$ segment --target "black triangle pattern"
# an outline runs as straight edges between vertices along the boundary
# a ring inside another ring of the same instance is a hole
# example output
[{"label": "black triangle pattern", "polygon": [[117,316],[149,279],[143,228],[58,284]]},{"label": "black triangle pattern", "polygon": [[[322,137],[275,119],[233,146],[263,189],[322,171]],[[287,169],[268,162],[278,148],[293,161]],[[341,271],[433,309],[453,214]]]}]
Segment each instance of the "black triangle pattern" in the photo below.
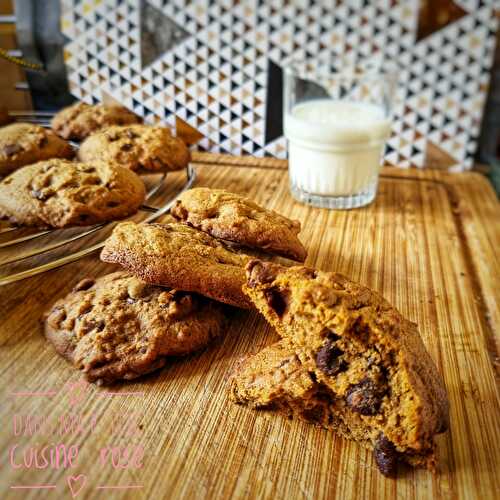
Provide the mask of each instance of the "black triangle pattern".
[{"label": "black triangle pattern", "polygon": [[[338,50],[348,54],[348,61],[359,61],[375,55],[395,59],[405,73],[404,91],[407,98],[416,104],[422,91],[434,102],[445,102],[451,93],[454,99],[472,101],[478,94],[478,71],[484,71],[485,63],[470,55],[465,47],[443,34],[443,44],[452,48],[448,58],[439,46],[429,44],[422,53],[416,51],[400,62],[397,54],[408,51],[412,35],[407,23],[401,21],[400,2],[392,9],[366,1],[355,7],[341,3],[335,8],[327,8],[324,2],[310,0],[307,10],[291,2],[283,6],[261,0],[256,2],[262,10],[250,18],[231,11],[230,4],[222,6],[217,2],[209,2],[201,17],[192,9],[178,7],[175,16],[170,0],[151,2],[140,1],[141,11],[150,7],[186,32],[187,49],[177,50],[178,44],[149,60],[143,51],[148,42],[142,31],[139,47],[142,55],[142,74],[126,63],[133,58],[132,41],[127,39],[127,32],[137,27],[134,16],[124,16],[128,23],[117,26],[117,16],[103,9],[98,9],[83,18],[76,14],[73,21],[80,23],[79,30],[91,30],[99,22],[99,30],[106,33],[106,41],[91,40],[92,48],[82,47],[84,57],[73,56],[81,65],[92,64],[102,78],[103,74],[116,85],[124,86],[133,78],[136,90],[143,80],[147,85],[147,91],[135,91],[134,109],[167,116],[176,110],[192,124],[206,124],[224,112],[224,119],[219,119],[219,126],[223,127],[242,118],[251,125],[263,122],[254,107],[266,102],[264,138],[266,143],[280,139],[267,121],[271,88],[269,74],[262,78],[265,67],[262,63],[268,51],[269,67],[278,67],[293,54],[305,58],[318,58],[332,65],[340,60]],[[442,112],[442,123],[433,124],[426,112],[413,111],[408,120],[401,120],[405,129],[427,125],[431,133],[454,124],[453,113]],[[255,24],[267,26],[274,31],[286,28],[292,42],[287,45],[266,37],[253,53],[256,41],[247,35]],[[236,143],[264,154],[263,145],[252,133],[249,128],[238,141],[228,129],[217,139],[231,149]],[[177,92],[166,108],[144,110],[143,99],[150,99],[150,93],[160,96],[174,86]],[[472,28],[456,23],[462,39],[475,29],[485,29],[484,17],[471,12]],[[198,100],[185,90],[194,84],[199,84],[195,89],[206,89],[211,98]],[[245,101],[234,105],[243,90],[254,94],[254,105]],[[114,45],[119,60],[109,63],[107,53],[110,43]],[[327,41],[333,31],[340,36],[339,46],[333,49]],[[78,85],[84,85],[85,73],[73,68]],[[216,40],[207,41],[206,30],[209,25],[217,34]],[[136,8],[123,3],[120,16]],[[487,2],[480,1],[478,9],[492,9]],[[410,156],[418,155],[420,146],[411,148]],[[493,28],[488,24],[488,36],[493,36]],[[207,147],[216,136],[204,143]],[[253,86],[246,84],[254,78]],[[218,69],[224,65],[224,74]],[[404,115],[399,114],[395,118],[402,119]],[[208,110],[209,105],[218,112]],[[195,52],[196,58],[188,57]]]}]

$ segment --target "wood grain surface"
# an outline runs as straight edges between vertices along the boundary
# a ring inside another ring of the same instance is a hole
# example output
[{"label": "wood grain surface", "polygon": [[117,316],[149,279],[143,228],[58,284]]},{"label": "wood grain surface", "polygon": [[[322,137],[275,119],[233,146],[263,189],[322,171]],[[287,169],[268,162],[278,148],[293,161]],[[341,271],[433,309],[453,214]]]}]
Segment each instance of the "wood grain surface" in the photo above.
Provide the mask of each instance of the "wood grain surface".
[{"label": "wood grain surface", "polygon": [[[278,337],[256,312],[231,310],[229,325],[224,337],[201,353],[182,360],[173,360],[161,371],[135,382],[104,388],[93,386],[70,387],[82,378],[45,343],[39,322],[45,309],[83,277],[102,275],[116,268],[99,262],[97,254],[34,278],[0,288],[0,379],[2,388],[0,498],[74,498],[215,499],[231,498],[306,499],[416,498],[421,499],[492,499],[500,495],[498,356],[500,265],[498,251],[500,247],[499,204],[487,182],[478,173],[448,174],[442,172],[384,169],[377,198],[371,206],[353,211],[331,211],[300,205],[289,196],[286,162],[196,154],[197,185],[224,188],[249,195],[263,205],[302,222],[301,238],[310,252],[306,263],[321,269],[338,271],[379,291],[405,315],[419,324],[424,342],[443,375],[450,399],[451,429],[438,437],[440,471],[436,474],[421,470],[404,470],[398,480],[385,479],[377,470],[370,452],[327,431],[265,411],[254,411],[229,402],[226,382],[238,358],[274,342]],[[29,459],[29,450],[52,444],[78,445],[78,454],[71,467],[22,468],[23,452]],[[123,454],[114,468],[110,461],[109,446],[117,453],[127,447],[134,454],[128,461]],[[80,426],[66,427],[71,415],[81,418]],[[173,191],[181,180],[180,174],[169,186]],[[18,489],[32,485],[51,487],[44,489]],[[8,457],[13,448],[14,467]],[[32,427],[37,417],[41,428]]]}]

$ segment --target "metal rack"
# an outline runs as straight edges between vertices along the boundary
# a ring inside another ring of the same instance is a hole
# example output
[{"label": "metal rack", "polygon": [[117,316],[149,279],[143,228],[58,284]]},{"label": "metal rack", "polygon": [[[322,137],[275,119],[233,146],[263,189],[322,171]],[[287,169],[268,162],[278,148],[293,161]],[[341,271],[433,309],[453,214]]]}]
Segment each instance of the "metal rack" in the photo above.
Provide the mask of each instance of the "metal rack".
[{"label": "metal rack", "polygon": [[[81,228],[37,230],[33,232],[26,229],[11,226],[0,228],[0,286],[5,285],[28,278],[75,261],[92,253],[104,246],[105,237],[99,241],[76,251],[52,259],[48,258],[47,262],[36,264],[22,271],[1,273],[5,267],[17,264],[23,261],[37,260],[39,256],[44,256],[58,249],[63,249],[69,244],[82,239],[91,239],[103,230],[112,228],[117,222],[112,222]],[[195,180],[196,173],[192,165],[188,165],[185,171],[186,178],[179,190],[159,207],[153,207],[144,203],[138,210],[149,214],[142,222],[152,222],[168,212],[180,194],[191,187]],[[11,112],[10,115],[17,121],[33,123],[48,127],[53,113],[37,112]],[[145,201],[149,201],[156,195],[161,193],[167,178],[167,173],[163,173],[158,181],[154,182],[148,190]],[[35,243],[47,238],[47,243],[40,247],[31,249],[21,254],[21,246],[27,243]],[[2,259],[1,251],[8,248],[19,250],[19,256]],[[69,230],[70,234],[59,239],[54,236],[59,235]],[[72,143],[73,147],[78,148],[78,143]]]}]

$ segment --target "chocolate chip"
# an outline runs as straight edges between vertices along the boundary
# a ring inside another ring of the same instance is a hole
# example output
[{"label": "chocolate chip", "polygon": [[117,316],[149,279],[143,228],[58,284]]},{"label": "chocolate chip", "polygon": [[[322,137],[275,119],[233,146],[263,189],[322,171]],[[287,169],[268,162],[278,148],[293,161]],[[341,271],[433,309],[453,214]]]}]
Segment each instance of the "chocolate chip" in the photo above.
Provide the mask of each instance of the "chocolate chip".
[{"label": "chocolate chip", "polygon": [[120,150],[123,151],[130,151],[133,147],[134,146],[130,143],[125,143],[121,145]]},{"label": "chocolate chip", "polygon": [[38,142],[38,146],[41,148],[42,148],[48,144],[48,138],[45,136],[42,136]]},{"label": "chocolate chip", "polygon": [[316,391],[314,396],[316,400],[321,401],[328,405],[332,405],[333,402],[335,398],[335,396],[324,384],[320,383],[319,382],[319,386]]},{"label": "chocolate chip", "polygon": [[73,289],[73,292],[82,291],[90,289],[95,283],[96,282],[92,279],[86,278],[77,283]]},{"label": "chocolate chip", "polygon": [[446,419],[442,419],[439,423],[436,432],[439,434],[446,432],[448,429],[448,423]]},{"label": "chocolate chip", "polygon": [[347,403],[351,410],[366,416],[371,415],[375,415],[378,411],[383,393],[380,387],[378,387],[370,378],[366,378],[357,384],[351,386],[347,391],[346,398]]},{"label": "chocolate chip", "polygon": [[249,287],[253,288],[258,285],[265,284],[273,282],[277,275],[277,271],[276,266],[270,263],[265,263],[261,261],[257,260],[253,260],[248,263],[246,267],[247,283]]},{"label": "chocolate chip", "polygon": [[105,205],[109,208],[115,208],[119,206],[120,204],[120,202],[114,201],[110,201]]},{"label": "chocolate chip", "polygon": [[102,180],[96,175],[89,175],[84,178],[82,182],[83,185],[100,185],[102,184]]},{"label": "chocolate chip", "polygon": [[333,344],[330,340],[326,340],[322,348],[316,353],[316,363],[319,369],[327,375],[330,376],[334,376],[346,370],[347,368],[347,363],[343,360],[338,358],[344,354],[344,352]]},{"label": "chocolate chip", "polygon": [[374,451],[374,458],[379,469],[384,476],[391,477],[395,477],[397,471],[398,459],[398,453],[393,443],[387,439],[385,435],[381,433],[376,441]]},{"label": "chocolate chip", "polygon": [[171,212],[173,216],[184,221],[187,220],[189,214],[188,212],[183,205],[181,201],[177,200],[175,205],[172,209]]},{"label": "chocolate chip", "polygon": [[270,308],[281,318],[285,313],[288,307],[288,300],[287,293],[277,287],[273,287],[265,290],[264,293],[265,297]]},{"label": "chocolate chip", "polygon": [[330,330],[328,330],[327,337],[331,342],[335,342],[341,339],[341,337],[334,332]]},{"label": "chocolate chip", "polygon": [[23,149],[20,145],[16,144],[8,144],[3,148],[4,154],[8,155],[6,156],[11,156],[23,150]]},{"label": "chocolate chip", "polygon": [[324,409],[323,407],[318,405],[318,406],[312,408],[306,409],[303,411],[302,415],[305,420],[318,424],[323,422],[324,413]]},{"label": "chocolate chip", "polygon": [[62,306],[56,306],[50,313],[52,321],[54,321],[55,324],[59,326],[67,317],[67,314],[65,310]]}]

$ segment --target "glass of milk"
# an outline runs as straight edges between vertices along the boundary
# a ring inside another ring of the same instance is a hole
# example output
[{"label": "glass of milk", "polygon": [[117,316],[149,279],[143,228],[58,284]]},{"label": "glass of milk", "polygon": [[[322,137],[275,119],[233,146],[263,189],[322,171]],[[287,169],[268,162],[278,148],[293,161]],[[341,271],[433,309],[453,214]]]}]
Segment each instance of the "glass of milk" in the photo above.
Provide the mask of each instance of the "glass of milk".
[{"label": "glass of milk", "polygon": [[288,144],[289,174],[292,195],[298,200],[315,206],[336,209],[348,209],[364,206],[373,201],[376,195],[380,168],[386,142],[391,130],[391,102],[395,87],[394,75],[371,69],[363,70],[356,69],[337,72],[306,69],[298,63],[284,68],[284,129]]}]

